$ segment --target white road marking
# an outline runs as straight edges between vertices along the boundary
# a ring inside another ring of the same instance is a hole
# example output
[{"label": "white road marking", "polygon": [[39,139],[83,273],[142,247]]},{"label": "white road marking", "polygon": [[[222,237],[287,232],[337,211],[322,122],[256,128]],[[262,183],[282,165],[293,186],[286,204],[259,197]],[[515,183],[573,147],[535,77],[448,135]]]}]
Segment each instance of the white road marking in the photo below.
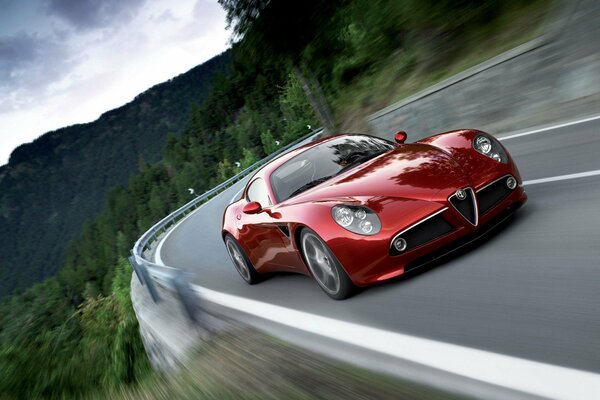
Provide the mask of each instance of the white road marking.
[{"label": "white road marking", "polygon": [[600,390],[600,375],[593,373],[514,357],[452,344],[402,334],[312,314],[220,292],[194,285],[193,289],[208,301],[290,327],[359,347],[485,382],[540,396],[556,399],[595,399]]},{"label": "white road marking", "polygon": [[600,115],[591,117],[559,124],[543,128],[533,130],[514,134],[502,137],[498,137],[498,140],[505,140],[520,137],[542,132],[579,124],[591,121],[600,119]]},{"label": "white road marking", "polygon": [[537,179],[525,181],[524,180],[523,185],[534,185],[536,184],[552,182],[566,180],[577,179],[587,177],[600,175],[600,170],[592,170],[592,171],[563,175],[551,177]]},{"label": "white road marking", "polygon": [[195,210],[183,218],[167,232],[164,236],[160,241],[155,252],[155,262],[160,265],[166,266],[162,259],[161,254],[163,245],[167,239],[179,226],[181,224],[204,206],[206,202],[199,207]]}]

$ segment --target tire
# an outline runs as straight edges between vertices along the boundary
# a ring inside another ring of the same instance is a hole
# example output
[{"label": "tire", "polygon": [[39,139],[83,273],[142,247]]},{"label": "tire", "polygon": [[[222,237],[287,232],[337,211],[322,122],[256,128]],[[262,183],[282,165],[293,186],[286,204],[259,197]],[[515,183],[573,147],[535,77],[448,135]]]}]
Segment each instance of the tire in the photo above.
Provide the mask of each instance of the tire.
[{"label": "tire", "polygon": [[227,234],[224,239],[225,245],[229,255],[235,268],[242,278],[247,283],[251,285],[260,282],[260,275],[256,270],[239,244],[230,234]]},{"label": "tire", "polygon": [[353,295],[357,289],[335,256],[323,240],[312,230],[308,228],[304,228],[301,233],[300,238],[300,247],[305,263],[321,289],[331,298],[337,300],[345,299]]}]

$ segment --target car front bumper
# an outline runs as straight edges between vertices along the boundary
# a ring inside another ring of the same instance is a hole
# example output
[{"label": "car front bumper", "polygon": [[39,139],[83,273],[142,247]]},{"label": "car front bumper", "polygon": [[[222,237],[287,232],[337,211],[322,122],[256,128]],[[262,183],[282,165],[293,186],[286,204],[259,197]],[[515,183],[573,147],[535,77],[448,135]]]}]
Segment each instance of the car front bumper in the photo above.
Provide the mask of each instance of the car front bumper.
[{"label": "car front bumper", "polygon": [[[330,247],[354,283],[359,286],[366,286],[394,278],[436,259],[465,245],[491,230],[527,201],[527,196],[521,184],[501,197],[499,201],[493,202],[489,191],[496,190],[500,196],[501,187],[496,188],[489,186],[497,181],[504,184],[505,175],[473,191],[474,196],[475,218],[469,218],[449,200],[444,204],[440,203],[438,209],[423,216],[408,227],[389,235],[382,235],[365,240],[358,239],[355,247],[342,242],[330,243]],[[403,235],[409,239],[406,251],[396,252],[393,245],[394,239]]]}]

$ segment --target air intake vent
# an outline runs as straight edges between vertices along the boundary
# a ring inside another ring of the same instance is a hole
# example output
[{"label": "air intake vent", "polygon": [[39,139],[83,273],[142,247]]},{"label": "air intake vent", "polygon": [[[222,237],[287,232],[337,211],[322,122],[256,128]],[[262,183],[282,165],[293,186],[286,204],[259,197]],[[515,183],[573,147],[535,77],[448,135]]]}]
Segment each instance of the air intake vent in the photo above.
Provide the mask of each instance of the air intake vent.
[{"label": "air intake vent", "polygon": [[509,195],[514,189],[510,189],[507,184],[508,179],[513,177],[509,175],[501,178],[484,187],[477,192],[478,201],[481,214],[484,214]]},{"label": "air intake vent", "polygon": [[451,196],[450,195],[449,201],[459,213],[473,225],[477,225],[478,221],[478,214],[477,205],[474,194],[473,190],[470,188],[464,188],[466,189],[461,189]]},{"label": "air intake vent", "polygon": [[400,252],[395,249],[393,245],[390,248],[390,255],[398,255],[427,243],[445,235],[453,231],[455,229],[440,214],[448,208],[444,208],[444,209],[420,221],[411,227],[403,231],[395,236],[391,243],[397,238],[400,237],[406,240],[407,245],[406,249]]},{"label": "air intake vent", "polygon": [[289,229],[287,225],[279,225],[278,227],[283,234],[287,237],[289,238],[290,236]]}]

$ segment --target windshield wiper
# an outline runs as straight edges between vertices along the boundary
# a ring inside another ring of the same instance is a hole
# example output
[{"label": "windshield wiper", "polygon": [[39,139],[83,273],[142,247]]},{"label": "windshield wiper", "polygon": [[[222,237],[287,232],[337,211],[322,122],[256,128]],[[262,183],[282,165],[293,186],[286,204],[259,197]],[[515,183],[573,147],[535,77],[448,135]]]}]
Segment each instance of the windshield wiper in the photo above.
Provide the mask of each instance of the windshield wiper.
[{"label": "windshield wiper", "polygon": [[289,195],[288,198],[290,198],[317,185],[333,177],[333,175],[329,176],[326,176],[310,182],[302,186]]}]

